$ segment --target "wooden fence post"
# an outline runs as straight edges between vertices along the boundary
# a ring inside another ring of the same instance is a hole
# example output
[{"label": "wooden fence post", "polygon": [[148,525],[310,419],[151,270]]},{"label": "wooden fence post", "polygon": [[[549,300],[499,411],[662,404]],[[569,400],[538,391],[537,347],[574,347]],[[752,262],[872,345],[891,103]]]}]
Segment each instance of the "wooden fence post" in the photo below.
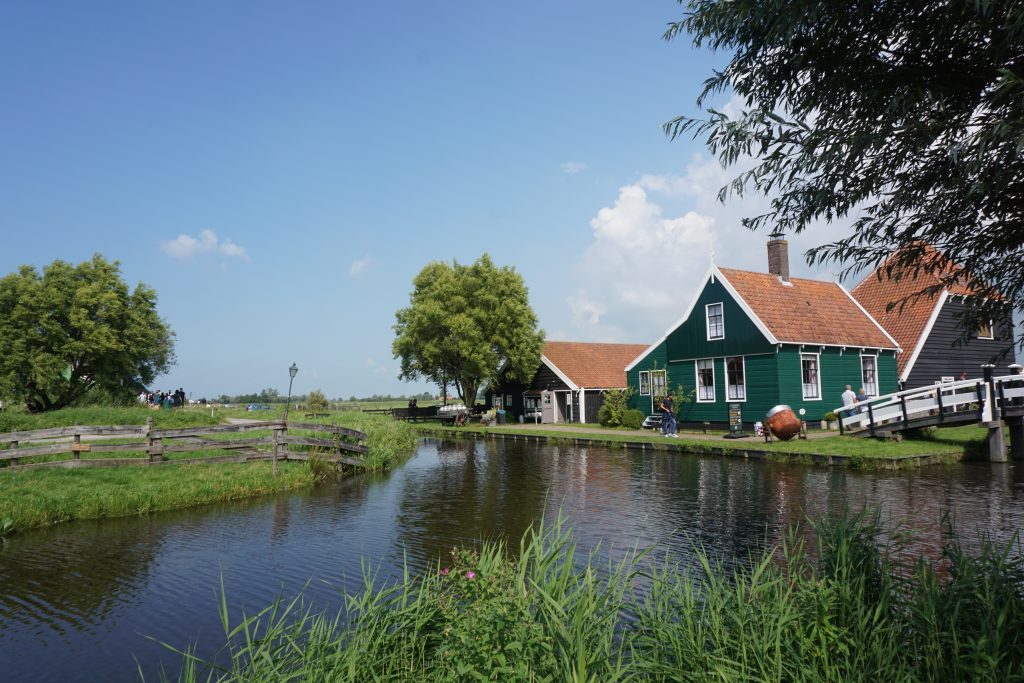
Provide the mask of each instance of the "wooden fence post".
[{"label": "wooden fence post", "polygon": [[75,426],[75,432],[73,436],[72,451],[72,456],[74,460],[80,460],[81,442],[81,435],[78,433],[77,424]]},{"label": "wooden fence post", "polygon": [[155,442],[156,441],[152,435],[153,427],[153,417],[149,416],[146,423],[147,435],[147,446],[146,450],[148,462],[151,464],[155,462],[156,451]]},{"label": "wooden fence post", "polygon": [[280,435],[284,428],[283,426],[275,426],[272,431],[272,464],[273,474],[275,478],[279,478],[278,453],[279,455]]}]

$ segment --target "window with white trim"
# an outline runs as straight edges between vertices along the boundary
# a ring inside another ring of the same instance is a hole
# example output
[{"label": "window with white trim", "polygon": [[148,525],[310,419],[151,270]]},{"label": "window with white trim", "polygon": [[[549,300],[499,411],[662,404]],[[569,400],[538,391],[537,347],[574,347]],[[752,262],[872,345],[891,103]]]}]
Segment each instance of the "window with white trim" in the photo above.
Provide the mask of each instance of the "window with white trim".
[{"label": "window with white trim", "polygon": [[714,363],[713,359],[696,360],[697,388],[698,393],[697,398],[698,402],[713,402],[716,400],[715,391],[714,368]]},{"label": "window with white trim", "polygon": [[818,354],[801,354],[802,395],[804,399],[821,399],[819,363],[819,358]]},{"label": "window with white trim", "polygon": [[745,401],[746,397],[745,390],[745,360],[743,356],[727,357],[725,360],[727,384],[727,395],[729,400]]},{"label": "window with white trim", "polygon": [[641,396],[645,396],[650,395],[650,371],[639,371],[639,392]]},{"label": "window with white trim", "polygon": [[502,409],[502,395],[494,395],[493,397],[492,404],[495,409]]},{"label": "window with white trim", "polygon": [[707,340],[724,339],[724,316],[722,303],[716,303],[706,305],[707,333]]},{"label": "window with white trim", "polygon": [[979,326],[977,333],[977,338],[990,340],[994,339],[994,325],[992,320],[989,320],[987,324],[983,323]]},{"label": "window with white trim", "polygon": [[659,397],[664,397],[666,394],[667,379],[665,370],[659,371],[651,371],[651,377],[652,391],[654,396]]},{"label": "window with white trim", "polygon": [[862,386],[868,396],[878,396],[877,369],[877,357],[865,355],[861,357],[862,382]]}]

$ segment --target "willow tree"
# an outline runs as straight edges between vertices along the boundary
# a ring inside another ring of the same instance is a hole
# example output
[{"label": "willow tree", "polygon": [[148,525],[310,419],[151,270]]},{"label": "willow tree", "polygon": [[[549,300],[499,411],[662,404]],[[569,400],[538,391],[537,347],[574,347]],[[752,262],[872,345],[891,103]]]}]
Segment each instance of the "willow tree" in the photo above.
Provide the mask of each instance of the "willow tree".
[{"label": "willow tree", "polygon": [[140,283],[131,291],[120,275],[119,264],[98,256],[77,266],[58,260],[39,270],[27,265],[0,280],[0,395],[24,403],[31,410],[48,410],[74,404],[97,390],[106,398],[122,399],[132,397],[170,367],[174,360],[172,331],[156,312],[156,291]]},{"label": "willow tree", "polygon": [[771,0],[756,2],[715,0],[678,0],[687,7],[684,19],[669,26],[666,40],[688,33],[696,45],[727,53],[728,62],[706,80],[697,104],[703,106],[712,96],[737,95],[743,110],[732,116],[709,108],[702,118],[680,117],[665,125],[671,137],[690,132],[703,139],[726,166],[753,158],[753,166],[738,176],[719,196],[755,190],[771,197],[771,210],[743,221],[750,228],[765,226],[800,233],[817,221],[852,217],[852,231],[840,240],[813,248],[807,255],[809,263],[839,262],[847,276],[898,255],[888,266],[893,273],[946,272],[949,262],[923,259],[923,243],[929,243],[963,266],[962,276],[972,280],[977,292],[972,313],[960,322],[965,333],[1001,312],[998,291],[1024,311],[1024,3],[993,0]]},{"label": "willow tree", "polygon": [[499,267],[485,254],[471,265],[432,261],[414,278],[409,307],[397,311],[393,347],[394,357],[400,359],[401,378],[452,384],[465,405],[472,406],[480,388],[488,381],[498,382],[501,376],[527,382],[539,366],[544,336],[529,302],[527,289],[521,275],[510,266]]}]

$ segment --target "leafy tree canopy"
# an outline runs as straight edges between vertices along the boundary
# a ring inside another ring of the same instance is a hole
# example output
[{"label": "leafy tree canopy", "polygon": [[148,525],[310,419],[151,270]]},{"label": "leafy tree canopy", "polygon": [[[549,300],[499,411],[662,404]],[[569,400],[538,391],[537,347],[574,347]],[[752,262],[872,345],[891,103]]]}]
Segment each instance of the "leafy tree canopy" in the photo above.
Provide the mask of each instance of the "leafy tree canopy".
[{"label": "leafy tree canopy", "polygon": [[41,275],[33,266],[22,266],[18,272],[0,279],[0,394],[25,403],[32,410],[46,410],[68,406],[80,400],[90,391],[99,390],[117,398],[138,393],[173,364],[173,332],[156,312],[156,291],[140,283],[132,292],[120,275],[119,262],[108,262],[97,254],[91,260],[75,266],[58,260],[45,267]]},{"label": "leafy tree canopy", "polygon": [[400,359],[401,377],[405,379],[425,378],[439,385],[453,384],[461,400],[471,407],[483,382],[498,381],[500,371],[521,381],[529,380],[539,365],[544,336],[528,300],[528,292],[521,275],[510,267],[496,267],[488,255],[484,255],[471,265],[439,262],[429,263],[414,279],[409,306],[396,312],[394,356]]},{"label": "leafy tree canopy", "polygon": [[326,396],[322,390],[318,389],[310,390],[305,402],[308,409],[315,412],[320,411],[320,412],[328,410],[329,405]]},{"label": "leafy tree canopy", "polygon": [[947,271],[947,262],[922,260],[922,243],[929,243],[960,263],[978,291],[971,314],[962,321],[965,331],[999,314],[998,290],[1024,312],[1024,3],[989,0],[678,0],[687,6],[686,18],[669,26],[667,40],[688,31],[696,44],[731,53],[728,64],[706,80],[697,104],[731,90],[746,106],[733,118],[710,108],[706,118],[679,117],[665,125],[672,138],[688,131],[703,138],[726,166],[750,155],[756,164],[723,189],[720,196],[754,190],[773,197],[769,213],[745,219],[745,225],[799,232],[818,220],[854,217],[852,234],[808,252],[808,263],[842,262],[847,276],[899,254],[889,265],[892,272]]}]

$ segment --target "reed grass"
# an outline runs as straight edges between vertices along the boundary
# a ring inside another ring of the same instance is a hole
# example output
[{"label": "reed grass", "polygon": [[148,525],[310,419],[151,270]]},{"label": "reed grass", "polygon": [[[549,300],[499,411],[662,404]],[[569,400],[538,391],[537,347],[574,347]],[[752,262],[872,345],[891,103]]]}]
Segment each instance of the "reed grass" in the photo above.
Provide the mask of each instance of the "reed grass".
[{"label": "reed grass", "polygon": [[214,658],[199,658],[194,645],[181,650],[180,681],[712,681],[1003,681],[1024,679],[1024,573],[1016,542],[1002,545],[983,539],[978,550],[967,553],[948,529],[940,563],[906,558],[905,535],[883,533],[876,514],[859,512],[816,523],[808,534],[794,528],[783,543],[729,571],[695,548],[696,563],[684,566],[671,555],[640,551],[613,565],[592,554],[580,558],[571,533],[559,522],[527,531],[515,556],[503,542],[484,543],[479,550],[455,549],[445,566],[386,585],[365,564],[362,588],[348,595],[337,613],[315,612],[298,597],[278,600],[260,612],[230,623],[224,586],[219,607],[225,645]]}]

